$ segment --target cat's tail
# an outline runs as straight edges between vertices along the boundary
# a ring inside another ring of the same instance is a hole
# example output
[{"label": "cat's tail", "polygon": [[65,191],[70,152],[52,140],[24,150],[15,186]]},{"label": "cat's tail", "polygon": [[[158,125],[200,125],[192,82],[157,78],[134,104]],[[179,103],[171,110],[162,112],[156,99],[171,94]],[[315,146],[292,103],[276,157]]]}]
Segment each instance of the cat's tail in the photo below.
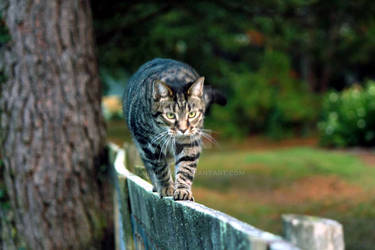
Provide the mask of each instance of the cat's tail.
[{"label": "cat's tail", "polygon": [[204,91],[206,106],[206,114],[209,113],[210,108],[213,103],[220,104],[218,105],[225,106],[227,102],[227,99],[223,93],[209,85],[206,85]]}]

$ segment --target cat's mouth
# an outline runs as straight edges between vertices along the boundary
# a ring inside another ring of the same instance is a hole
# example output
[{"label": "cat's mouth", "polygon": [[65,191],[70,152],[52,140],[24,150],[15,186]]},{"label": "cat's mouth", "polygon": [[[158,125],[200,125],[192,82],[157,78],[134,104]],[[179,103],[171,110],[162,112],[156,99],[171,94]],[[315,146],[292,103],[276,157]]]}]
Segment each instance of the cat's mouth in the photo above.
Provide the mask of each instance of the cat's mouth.
[{"label": "cat's mouth", "polygon": [[193,137],[193,134],[180,134],[175,136],[178,138],[182,138],[183,139]]},{"label": "cat's mouth", "polygon": [[169,134],[173,136],[173,137],[180,138],[189,138],[197,135],[198,133],[196,131],[186,130],[188,131],[173,130],[172,132],[171,130]]}]

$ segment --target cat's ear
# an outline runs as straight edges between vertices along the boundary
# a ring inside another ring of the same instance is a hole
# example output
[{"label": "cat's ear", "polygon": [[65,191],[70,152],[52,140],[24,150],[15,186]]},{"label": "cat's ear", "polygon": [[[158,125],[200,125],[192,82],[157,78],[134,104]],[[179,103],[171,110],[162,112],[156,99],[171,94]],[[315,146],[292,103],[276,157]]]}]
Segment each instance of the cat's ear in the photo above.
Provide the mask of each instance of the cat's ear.
[{"label": "cat's ear", "polygon": [[169,88],[165,82],[159,80],[155,80],[153,84],[153,98],[156,100],[160,98],[165,97],[172,96],[173,94],[172,90]]},{"label": "cat's ear", "polygon": [[204,82],[205,78],[204,77],[200,77],[192,84],[188,90],[188,95],[193,96],[202,97],[203,95],[203,90]]}]

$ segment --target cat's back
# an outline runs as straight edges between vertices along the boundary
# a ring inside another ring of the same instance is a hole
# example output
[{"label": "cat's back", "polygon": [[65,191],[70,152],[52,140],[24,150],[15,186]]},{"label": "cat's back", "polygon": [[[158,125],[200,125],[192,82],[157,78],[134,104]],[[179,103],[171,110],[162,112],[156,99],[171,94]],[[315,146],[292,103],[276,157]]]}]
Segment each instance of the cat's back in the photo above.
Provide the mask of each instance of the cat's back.
[{"label": "cat's back", "polygon": [[161,80],[174,89],[183,89],[187,84],[196,80],[199,76],[197,72],[190,66],[184,63],[172,59],[156,58],[143,64],[129,80],[125,89],[123,97],[123,104],[124,112],[128,114],[130,104],[139,101],[145,105],[149,105],[152,97],[152,83],[156,80]]},{"label": "cat's back", "polygon": [[156,58],[143,64],[131,78],[129,81],[129,86],[141,86],[148,83],[152,83],[152,80],[160,80],[166,83],[172,87],[180,87],[185,85],[195,80],[199,77],[198,73],[189,65],[172,59],[160,58]]}]

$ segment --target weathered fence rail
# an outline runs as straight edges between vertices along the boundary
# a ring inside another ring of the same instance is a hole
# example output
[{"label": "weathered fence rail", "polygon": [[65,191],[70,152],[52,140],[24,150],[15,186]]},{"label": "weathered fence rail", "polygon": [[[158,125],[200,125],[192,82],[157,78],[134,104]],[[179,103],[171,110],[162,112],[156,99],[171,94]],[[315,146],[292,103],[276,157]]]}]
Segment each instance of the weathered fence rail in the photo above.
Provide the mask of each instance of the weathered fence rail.
[{"label": "weathered fence rail", "polygon": [[[115,194],[116,240],[116,247],[121,250],[126,249],[226,249],[283,250],[301,249],[310,250],[340,250],[344,249],[342,226],[335,221],[313,217],[288,215],[282,216],[286,233],[286,239],[276,235],[263,231],[223,213],[209,208],[198,203],[187,201],[174,201],[169,198],[160,199],[158,194],[152,192],[152,185],[143,179],[129,171],[125,166],[125,161],[129,164],[136,164],[137,160],[126,159],[125,151],[114,145],[111,145],[111,157],[115,170],[115,180],[116,190]],[[128,148],[130,155],[135,156],[136,152]],[[135,167],[133,170],[143,172]]]}]

